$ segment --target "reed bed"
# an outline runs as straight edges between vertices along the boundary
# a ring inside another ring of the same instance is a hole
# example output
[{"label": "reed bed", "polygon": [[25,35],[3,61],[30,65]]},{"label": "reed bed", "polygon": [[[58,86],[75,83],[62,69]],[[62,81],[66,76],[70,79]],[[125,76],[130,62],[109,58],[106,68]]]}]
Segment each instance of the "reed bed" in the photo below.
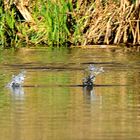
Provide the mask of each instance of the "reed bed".
[{"label": "reed bed", "polygon": [[[77,45],[81,45],[102,44],[116,44],[125,43],[140,44],[140,16],[139,9],[140,5],[135,2],[134,2],[130,4],[125,3],[125,1],[118,2],[116,1],[108,0],[107,3],[101,3],[101,2],[97,0],[94,3],[94,0],[92,2],[88,3],[89,2],[79,0],[77,8],[74,14],[75,16],[76,21],[77,25],[77,29],[78,31],[74,33],[74,35],[73,39],[77,41],[75,42],[79,44]],[[78,32],[78,37],[77,35]]]},{"label": "reed bed", "polygon": [[83,45],[106,44],[119,44],[123,43],[125,44],[129,43],[135,45],[140,45],[140,11],[139,13],[140,6],[140,2],[136,0],[120,0],[122,1],[114,0],[102,0],[104,1],[96,0],[90,0],[92,1],[84,0],[66,0],[68,1],[60,0],[40,0],[28,1],[28,9],[34,21],[30,22],[26,21],[18,15],[17,10],[14,6],[14,9],[12,5],[13,0],[11,0],[10,5],[8,10],[5,10],[4,5],[1,0],[0,15],[0,35],[1,39],[0,44],[1,47],[18,46],[19,43],[32,44],[34,45],[39,44],[45,44],[48,46],[67,46],[71,44],[75,45]]}]

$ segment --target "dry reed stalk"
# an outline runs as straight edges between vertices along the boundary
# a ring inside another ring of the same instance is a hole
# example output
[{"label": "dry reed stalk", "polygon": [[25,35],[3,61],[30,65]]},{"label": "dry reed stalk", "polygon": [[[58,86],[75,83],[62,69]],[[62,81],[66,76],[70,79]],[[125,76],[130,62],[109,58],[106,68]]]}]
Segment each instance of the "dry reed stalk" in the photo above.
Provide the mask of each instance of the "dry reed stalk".
[{"label": "dry reed stalk", "polygon": [[136,21],[135,33],[134,38],[135,36],[133,43],[134,44],[136,44],[136,42],[140,42],[140,34],[139,25],[139,21]]},{"label": "dry reed stalk", "polygon": [[140,20],[138,20],[137,23],[137,28],[138,32],[137,30],[138,34],[138,41],[137,41],[139,45],[140,43]]},{"label": "dry reed stalk", "polygon": [[109,44],[109,39],[111,32],[111,25],[110,24],[111,20],[110,19],[107,23],[106,32],[104,40],[104,43]]},{"label": "dry reed stalk", "polygon": [[132,11],[134,7],[134,5],[133,3],[130,7],[130,9],[126,17],[127,20],[130,16],[131,14],[132,16]]},{"label": "dry reed stalk", "polygon": [[133,28],[132,22],[129,18],[129,25],[130,23],[129,27],[130,25],[130,30],[132,33],[133,39],[135,35],[135,32]]},{"label": "dry reed stalk", "polygon": [[128,37],[127,32],[129,25],[127,25],[124,27],[123,34],[124,32],[123,37],[123,42],[126,43],[127,43]]},{"label": "dry reed stalk", "polygon": [[105,39],[104,37],[104,42],[105,44],[109,44],[110,43],[109,39],[111,35],[111,29],[112,31],[111,26],[111,22],[116,13],[115,11],[109,19],[107,23],[106,30]]},{"label": "dry reed stalk", "polygon": [[122,36],[122,32],[123,24],[121,22],[118,28],[117,27],[117,32],[114,40],[114,44],[118,44],[120,41]]}]

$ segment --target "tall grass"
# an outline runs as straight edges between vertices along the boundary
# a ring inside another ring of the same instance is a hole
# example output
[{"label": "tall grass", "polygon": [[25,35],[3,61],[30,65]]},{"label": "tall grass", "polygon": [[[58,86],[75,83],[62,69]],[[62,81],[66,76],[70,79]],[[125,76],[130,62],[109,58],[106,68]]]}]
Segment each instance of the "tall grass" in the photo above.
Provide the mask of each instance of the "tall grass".
[{"label": "tall grass", "polygon": [[48,37],[48,43],[51,44],[62,44],[67,41],[68,37],[69,31],[67,27],[66,21],[67,17],[66,13],[67,11],[67,7],[66,2],[65,2],[62,0],[58,3],[54,2],[54,3],[49,0],[46,6],[46,13],[42,11],[42,14],[47,14],[43,16],[45,17],[45,19],[46,31],[47,29]]},{"label": "tall grass", "polygon": [[[5,42],[4,29],[4,16],[3,7],[1,5],[0,10],[0,39],[1,37],[0,44],[2,46],[4,46]],[[2,3],[1,2],[1,4],[2,4]]]},{"label": "tall grass", "polygon": [[0,42],[1,46],[14,46],[18,43],[35,44],[45,44],[49,46],[60,46],[69,44],[78,45],[108,44],[116,44],[125,43],[140,44],[140,15],[139,11],[140,3],[136,0],[102,0],[66,0],[68,1],[62,0],[35,0],[30,3],[28,8],[34,20],[32,23],[24,21],[24,22],[20,21],[19,22],[20,18],[15,18],[17,13],[15,12],[14,8],[9,8],[9,10],[5,11],[4,6],[0,6],[0,35],[1,39]]},{"label": "tall grass", "polygon": [[44,0],[44,2],[40,0],[39,2],[38,0],[40,7],[38,8],[37,9],[38,5],[35,5],[35,12],[32,13],[34,13],[34,17],[36,22],[36,27],[35,25],[36,31],[36,33],[31,38],[31,42],[34,43],[34,42],[43,43],[50,45],[54,45],[58,46],[60,45],[67,44],[69,40],[69,34],[70,36],[69,30],[67,26],[67,13],[69,10],[69,2],[63,1],[65,0],[60,0],[59,2],[48,0],[47,1],[46,3]]},{"label": "tall grass", "polygon": [[6,12],[2,11],[3,10],[1,7],[1,15],[2,15],[0,19],[0,35],[2,39],[0,43],[4,46],[12,46],[17,43],[17,38],[19,42],[24,42],[28,44],[37,44],[41,43],[49,45],[54,46],[66,45],[69,41],[69,37],[70,35],[69,30],[67,26],[67,14],[69,10],[70,6],[70,3],[63,0],[57,1],[53,1],[49,0],[45,1],[39,0],[32,6],[32,15],[35,21],[35,23],[31,23],[21,22],[15,20],[15,14],[14,9],[10,9]]},{"label": "tall grass", "polygon": [[0,8],[0,39],[1,37],[0,43],[1,47],[8,47],[15,46],[15,45],[17,42],[16,27],[15,25],[16,23],[15,17],[15,13],[14,9],[13,9],[6,11],[4,9],[2,5]]},{"label": "tall grass", "polygon": [[116,0],[106,0],[101,2],[100,0],[91,0],[90,2],[86,1],[77,0],[76,5],[75,11],[74,11],[73,15],[75,15],[76,23],[76,29],[73,35],[73,39],[80,45],[102,44],[116,44],[125,43],[140,44],[140,15],[139,11],[140,3],[139,4],[137,0],[130,1],[122,0],[120,1]]}]

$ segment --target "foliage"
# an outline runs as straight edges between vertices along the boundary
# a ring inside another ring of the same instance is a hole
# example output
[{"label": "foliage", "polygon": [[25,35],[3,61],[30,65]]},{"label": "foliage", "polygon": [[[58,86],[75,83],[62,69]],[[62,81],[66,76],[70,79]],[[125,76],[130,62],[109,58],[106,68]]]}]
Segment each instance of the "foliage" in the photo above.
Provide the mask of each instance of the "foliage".
[{"label": "foliage", "polygon": [[77,25],[76,24],[76,28],[73,39],[80,45],[102,44],[114,44],[127,43],[140,44],[140,29],[139,27],[140,23],[140,19],[139,10],[134,2],[134,0],[132,4],[128,3],[125,3],[125,1],[115,1],[109,0],[103,1],[101,2],[97,0],[94,3],[94,0],[90,2],[85,1],[81,1],[79,0],[75,9],[74,13]]},{"label": "foliage", "polygon": [[[63,0],[34,0],[28,8],[34,20],[32,23],[23,21],[21,19],[17,12],[12,6],[7,11],[4,7],[4,5],[1,0],[0,15],[0,38],[1,36],[0,44],[2,47],[15,46],[19,43],[34,44],[45,44],[49,46],[57,46],[73,44],[74,45],[82,45],[105,44],[114,44],[127,43],[140,44],[140,18],[139,9],[140,3],[135,0],[124,1],[124,0],[119,1],[117,0],[90,0],[92,1],[84,0],[76,0],[78,1],[70,0],[65,1]],[[10,1],[10,5],[12,5],[12,1]]]},{"label": "foliage", "polygon": [[0,9],[0,12],[0,35],[1,39],[0,44],[2,47],[6,47],[13,46],[17,43],[16,26],[15,13],[14,9],[6,11],[5,12],[2,6]]}]

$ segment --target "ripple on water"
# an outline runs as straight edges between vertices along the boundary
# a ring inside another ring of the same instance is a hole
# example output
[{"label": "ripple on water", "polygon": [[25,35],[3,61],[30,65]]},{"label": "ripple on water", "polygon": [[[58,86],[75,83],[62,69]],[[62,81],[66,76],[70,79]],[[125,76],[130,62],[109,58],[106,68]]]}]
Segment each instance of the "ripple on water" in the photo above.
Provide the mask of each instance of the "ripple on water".
[{"label": "ripple on water", "polygon": [[[119,140],[127,140],[140,139],[140,131],[139,127],[140,119],[140,104],[139,83],[140,77],[139,69],[140,71],[139,55],[132,56],[131,54],[118,53],[102,50],[87,50],[83,49],[73,50],[46,50],[30,50],[23,52],[8,54],[3,56],[2,62],[0,62],[1,69],[0,70],[0,139],[5,140],[47,140],[78,140],[110,140],[114,139]],[[100,85],[95,87],[91,90],[86,90],[81,87],[69,85],[77,85],[81,84],[83,76],[84,76],[83,71],[89,64],[93,64],[104,67],[105,72],[96,78],[95,84]],[[5,89],[4,85],[9,82],[11,75],[19,72],[21,68],[25,68],[27,72],[25,82],[25,88],[16,90]]]}]

